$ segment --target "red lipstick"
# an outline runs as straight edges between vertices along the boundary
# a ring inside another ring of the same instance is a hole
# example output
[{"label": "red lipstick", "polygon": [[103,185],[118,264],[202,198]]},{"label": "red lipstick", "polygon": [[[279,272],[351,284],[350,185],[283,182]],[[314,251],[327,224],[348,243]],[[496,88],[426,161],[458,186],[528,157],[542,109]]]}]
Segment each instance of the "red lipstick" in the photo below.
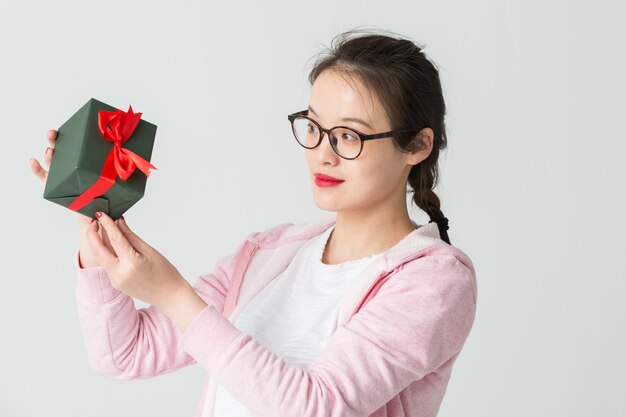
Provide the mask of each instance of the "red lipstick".
[{"label": "red lipstick", "polygon": [[338,179],[321,173],[314,173],[316,186],[317,185],[321,187],[329,187],[338,185],[345,181],[345,180]]}]

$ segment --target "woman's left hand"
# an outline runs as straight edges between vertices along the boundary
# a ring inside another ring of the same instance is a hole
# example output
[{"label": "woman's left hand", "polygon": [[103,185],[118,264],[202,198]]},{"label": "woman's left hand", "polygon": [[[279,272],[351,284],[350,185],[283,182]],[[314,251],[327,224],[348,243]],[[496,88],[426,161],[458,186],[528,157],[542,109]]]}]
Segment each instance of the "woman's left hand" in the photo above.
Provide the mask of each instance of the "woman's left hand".
[{"label": "woman's left hand", "polygon": [[[123,217],[113,221],[106,213],[102,213],[98,220],[90,224],[87,233],[88,241],[93,249],[99,264],[107,271],[113,287],[133,297],[163,309],[167,304],[168,300],[175,298],[178,291],[184,290],[190,285],[179,272],[166,258],[131,231]],[[115,252],[114,254],[104,243],[98,233],[98,224],[103,227]]]}]

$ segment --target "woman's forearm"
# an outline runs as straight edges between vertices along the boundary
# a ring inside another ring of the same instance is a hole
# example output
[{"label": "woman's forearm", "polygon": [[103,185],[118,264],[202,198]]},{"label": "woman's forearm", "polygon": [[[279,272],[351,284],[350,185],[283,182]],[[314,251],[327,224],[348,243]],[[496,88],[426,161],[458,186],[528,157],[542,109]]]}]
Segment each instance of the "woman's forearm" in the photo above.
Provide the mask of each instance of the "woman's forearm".
[{"label": "woman's forearm", "polygon": [[189,326],[202,310],[208,305],[199,295],[190,284],[185,281],[178,289],[172,293],[163,305],[159,306],[166,314],[175,325],[181,333],[184,333]]},{"label": "woman's forearm", "polygon": [[[87,230],[91,220],[85,216],[80,216],[78,220],[79,224],[79,242],[80,246],[79,255],[80,268],[87,268],[100,266],[100,265],[96,258],[94,253],[89,244],[87,240]],[[103,233],[100,230],[99,233]]]}]

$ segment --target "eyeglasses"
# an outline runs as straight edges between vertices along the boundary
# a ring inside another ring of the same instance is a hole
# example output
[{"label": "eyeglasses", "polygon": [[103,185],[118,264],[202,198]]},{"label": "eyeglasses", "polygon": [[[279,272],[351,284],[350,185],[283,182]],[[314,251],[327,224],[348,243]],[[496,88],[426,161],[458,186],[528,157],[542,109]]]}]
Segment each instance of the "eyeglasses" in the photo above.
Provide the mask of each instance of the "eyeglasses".
[{"label": "eyeglasses", "polygon": [[387,132],[374,134],[364,134],[354,129],[343,126],[336,126],[330,129],[326,129],[314,120],[308,117],[308,110],[305,110],[288,115],[288,119],[291,123],[294,136],[298,143],[306,149],[314,149],[321,143],[323,134],[326,133],[332,148],[337,155],[345,159],[350,160],[357,158],[362,151],[364,141],[375,139],[393,137],[403,138],[414,135],[421,130],[409,129],[398,129]]}]

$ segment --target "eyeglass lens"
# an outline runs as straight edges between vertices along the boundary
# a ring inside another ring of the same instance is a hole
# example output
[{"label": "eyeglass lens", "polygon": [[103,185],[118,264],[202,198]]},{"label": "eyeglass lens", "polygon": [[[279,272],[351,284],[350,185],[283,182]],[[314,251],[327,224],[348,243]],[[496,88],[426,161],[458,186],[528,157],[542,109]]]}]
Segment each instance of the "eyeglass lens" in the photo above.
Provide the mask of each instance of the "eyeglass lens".
[{"label": "eyeglass lens", "polygon": [[[361,141],[357,133],[348,128],[335,128],[330,133],[330,138],[332,146],[336,153],[346,158],[353,158],[357,156],[361,149]],[[318,144],[320,137],[320,132],[318,127],[308,119],[303,117],[297,117],[293,123],[293,129],[295,137],[301,145],[307,148],[313,148]]]}]

